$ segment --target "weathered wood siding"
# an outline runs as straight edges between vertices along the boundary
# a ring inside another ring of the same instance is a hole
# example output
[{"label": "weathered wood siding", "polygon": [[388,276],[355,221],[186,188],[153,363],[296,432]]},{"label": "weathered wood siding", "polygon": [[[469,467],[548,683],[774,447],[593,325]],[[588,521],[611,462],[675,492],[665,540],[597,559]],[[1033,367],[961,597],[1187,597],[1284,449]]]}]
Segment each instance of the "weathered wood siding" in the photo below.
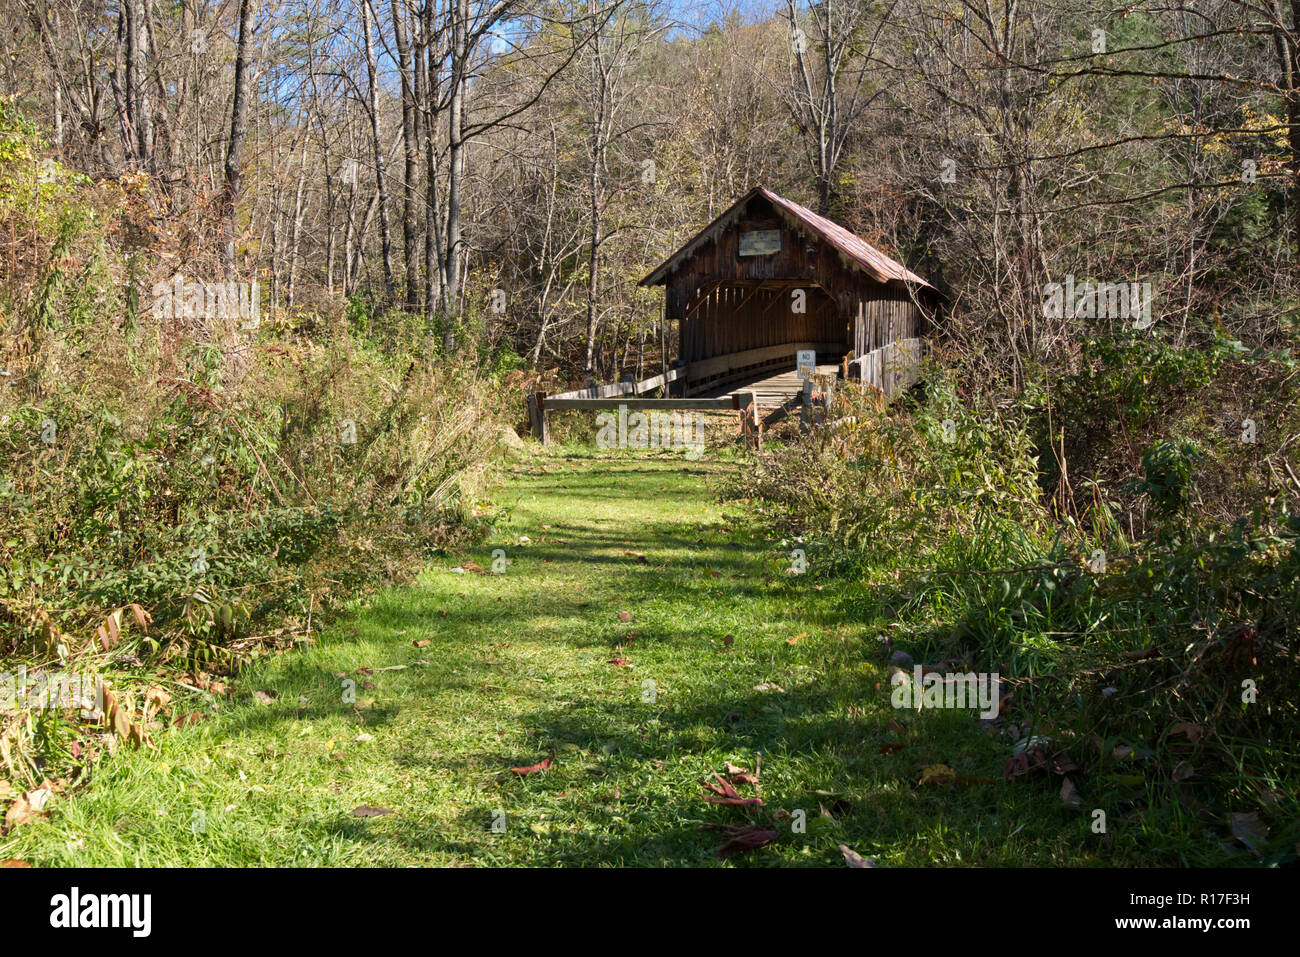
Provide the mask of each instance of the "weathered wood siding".
[{"label": "weathered wood siding", "polygon": [[891,342],[918,338],[924,334],[926,322],[923,310],[913,300],[905,288],[877,284],[857,304],[853,350],[859,356],[864,356]]}]

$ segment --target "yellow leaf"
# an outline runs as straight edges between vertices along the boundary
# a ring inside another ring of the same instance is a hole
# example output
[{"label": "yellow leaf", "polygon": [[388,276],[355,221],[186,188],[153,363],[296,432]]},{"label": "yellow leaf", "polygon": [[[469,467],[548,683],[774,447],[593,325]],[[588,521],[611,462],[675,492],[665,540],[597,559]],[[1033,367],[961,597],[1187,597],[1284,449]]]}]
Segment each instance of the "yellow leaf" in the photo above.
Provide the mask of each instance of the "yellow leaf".
[{"label": "yellow leaf", "polygon": [[935,764],[924,768],[918,785],[937,784],[948,784],[955,783],[957,779],[957,772],[952,768],[943,764]]}]

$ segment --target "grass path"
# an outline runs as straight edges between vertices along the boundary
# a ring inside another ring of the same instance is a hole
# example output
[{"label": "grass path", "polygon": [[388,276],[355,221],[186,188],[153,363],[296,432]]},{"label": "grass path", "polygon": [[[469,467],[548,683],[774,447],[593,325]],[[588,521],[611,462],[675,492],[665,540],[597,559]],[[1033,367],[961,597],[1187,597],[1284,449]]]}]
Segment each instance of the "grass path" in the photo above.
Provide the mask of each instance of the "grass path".
[{"label": "grass path", "polygon": [[[874,638],[880,622],[846,620],[837,609],[834,589],[786,572],[790,554],[728,519],[713,493],[729,464],[718,461],[569,453],[527,459],[496,494],[509,513],[490,542],[431,566],[414,586],[390,590],[323,631],[312,651],[272,657],[243,672],[229,706],[198,726],[161,735],[158,754],[118,753],[76,799],[53,802],[51,817],[0,839],[0,857],[19,857],[38,865],[713,865],[722,837],[704,824],[764,824],[779,831],[773,844],[728,863],[842,865],[841,842],[888,865],[1125,863],[1134,851],[1090,836],[1084,815],[1061,808],[1053,792],[1036,783],[917,786],[923,766],[944,763],[963,775],[996,777],[1007,752],[969,714],[894,712]],[[700,781],[728,761],[753,769],[761,752],[761,809],[706,804]],[[452,572],[465,559],[490,569],[496,547],[510,561],[502,575]],[[553,754],[552,768],[523,778],[508,771]],[[369,819],[353,816],[360,805],[392,811]],[[252,700],[258,689],[278,693],[269,705]]]}]

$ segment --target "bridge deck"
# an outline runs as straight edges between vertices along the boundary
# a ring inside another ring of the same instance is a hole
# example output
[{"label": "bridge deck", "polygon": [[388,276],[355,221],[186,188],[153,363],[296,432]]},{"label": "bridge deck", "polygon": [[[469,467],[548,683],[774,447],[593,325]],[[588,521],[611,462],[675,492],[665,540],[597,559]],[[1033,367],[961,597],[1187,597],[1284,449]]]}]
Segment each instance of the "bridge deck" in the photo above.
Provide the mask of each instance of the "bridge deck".
[{"label": "bridge deck", "polygon": [[[705,397],[720,397],[739,392],[753,392],[757,394],[759,410],[770,410],[782,408],[796,400],[804,384],[793,369],[779,373],[766,375],[742,384],[730,384],[722,388],[701,393]],[[833,377],[839,376],[839,366],[834,364],[816,366],[816,373]]]}]

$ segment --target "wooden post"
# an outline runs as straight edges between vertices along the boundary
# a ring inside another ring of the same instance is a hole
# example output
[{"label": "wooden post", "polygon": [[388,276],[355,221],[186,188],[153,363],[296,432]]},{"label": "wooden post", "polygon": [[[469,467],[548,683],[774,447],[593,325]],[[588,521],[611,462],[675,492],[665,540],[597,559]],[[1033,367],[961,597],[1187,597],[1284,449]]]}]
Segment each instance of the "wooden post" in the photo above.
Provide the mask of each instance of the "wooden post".
[{"label": "wooden post", "polygon": [[547,420],[545,405],[546,392],[538,391],[528,395],[528,405],[530,424],[534,437],[544,445],[549,444],[549,424]]},{"label": "wooden post", "polygon": [[747,441],[752,442],[755,448],[760,448],[759,421],[757,398],[757,393],[751,392],[738,392],[732,394],[733,407],[740,412],[740,431]]}]

